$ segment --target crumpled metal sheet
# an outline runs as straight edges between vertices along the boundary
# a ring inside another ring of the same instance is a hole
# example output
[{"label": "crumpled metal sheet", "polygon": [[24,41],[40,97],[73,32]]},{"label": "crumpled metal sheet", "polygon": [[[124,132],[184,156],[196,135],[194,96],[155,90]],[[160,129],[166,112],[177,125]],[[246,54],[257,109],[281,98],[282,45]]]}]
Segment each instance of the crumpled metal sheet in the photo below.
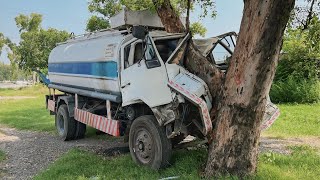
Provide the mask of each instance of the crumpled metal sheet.
[{"label": "crumpled metal sheet", "polygon": [[212,38],[202,39],[193,39],[193,41],[197,48],[199,49],[203,56],[207,56],[211,51],[214,47],[217,42],[218,42],[219,38],[215,37],[210,37]]}]

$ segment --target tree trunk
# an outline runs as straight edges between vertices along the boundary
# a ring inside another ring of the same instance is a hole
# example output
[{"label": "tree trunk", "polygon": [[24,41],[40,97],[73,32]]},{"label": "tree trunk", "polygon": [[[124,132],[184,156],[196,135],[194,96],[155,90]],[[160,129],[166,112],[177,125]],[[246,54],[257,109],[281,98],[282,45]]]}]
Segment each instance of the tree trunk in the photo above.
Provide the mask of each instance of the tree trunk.
[{"label": "tree trunk", "polygon": [[[269,92],[274,75],[281,46],[283,33],[294,5],[294,0],[244,0],[244,11],[236,47],[227,72],[226,76],[197,51],[192,42],[187,51],[187,59],[184,66],[192,73],[198,76],[205,81],[208,85],[213,98],[213,108],[210,114],[213,121],[214,130],[209,138],[213,140],[210,144],[208,160],[205,170],[205,176],[208,177],[226,174],[238,175],[242,176],[254,173],[256,170],[258,147],[258,141],[260,134],[260,126],[266,106],[266,97]],[[163,0],[161,5],[157,0],[152,0],[157,8],[157,12],[164,26],[168,32],[183,32],[184,29],[182,24],[172,8],[169,0]]]},{"label": "tree trunk", "polygon": [[268,94],[273,80],[282,43],[283,34],[291,12],[294,6],[294,0],[244,0],[244,11],[237,42],[237,46],[233,55],[226,77],[222,94],[222,101],[219,103],[217,119],[213,133],[214,140],[209,149],[209,155],[205,171],[206,177],[214,176],[218,174],[229,174],[242,176],[252,174],[256,171],[258,148],[258,144],[260,133],[260,126],[266,106],[266,97]]}]

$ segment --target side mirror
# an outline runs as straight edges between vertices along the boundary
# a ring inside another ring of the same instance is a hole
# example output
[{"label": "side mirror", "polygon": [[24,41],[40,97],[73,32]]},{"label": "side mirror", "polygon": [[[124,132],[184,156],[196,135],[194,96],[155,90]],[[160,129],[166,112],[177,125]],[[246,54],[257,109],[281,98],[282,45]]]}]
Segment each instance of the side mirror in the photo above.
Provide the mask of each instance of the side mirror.
[{"label": "side mirror", "polygon": [[145,28],[146,27],[140,26],[133,26],[132,30],[132,34],[135,38],[144,40],[148,32]]}]

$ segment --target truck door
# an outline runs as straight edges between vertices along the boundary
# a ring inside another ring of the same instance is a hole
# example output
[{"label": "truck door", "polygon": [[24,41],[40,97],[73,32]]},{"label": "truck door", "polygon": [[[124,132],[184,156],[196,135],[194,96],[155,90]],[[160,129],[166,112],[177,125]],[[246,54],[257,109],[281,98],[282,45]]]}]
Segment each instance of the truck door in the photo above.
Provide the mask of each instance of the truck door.
[{"label": "truck door", "polygon": [[145,44],[138,40],[123,46],[121,52],[124,57],[122,58],[121,77],[122,106],[126,106],[134,103],[141,102],[146,103],[149,107],[153,107],[170,103],[172,100],[171,91],[167,84],[168,82],[168,77],[166,69],[164,63],[161,58],[159,54],[151,37],[147,36]]}]

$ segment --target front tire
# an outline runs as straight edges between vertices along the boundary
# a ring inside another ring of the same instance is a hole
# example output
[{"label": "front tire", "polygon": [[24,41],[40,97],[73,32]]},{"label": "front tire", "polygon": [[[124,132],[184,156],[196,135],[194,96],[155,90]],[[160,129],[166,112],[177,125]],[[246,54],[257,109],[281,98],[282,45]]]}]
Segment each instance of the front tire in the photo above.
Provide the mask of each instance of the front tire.
[{"label": "front tire", "polygon": [[58,134],[60,138],[64,141],[66,141],[71,140],[75,138],[76,125],[76,121],[72,118],[69,115],[68,108],[66,104],[61,104],[63,105],[60,105],[57,113],[55,117],[55,123]]},{"label": "front tire", "polygon": [[133,122],[130,128],[129,139],[129,146],[131,155],[134,161],[138,164],[148,166],[152,168],[157,170],[164,167],[168,166],[171,157],[172,149],[171,140],[167,138],[164,127],[160,126],[159,125],[155,117],[151,115],[145,115],[139,117],[135,120]]}]

